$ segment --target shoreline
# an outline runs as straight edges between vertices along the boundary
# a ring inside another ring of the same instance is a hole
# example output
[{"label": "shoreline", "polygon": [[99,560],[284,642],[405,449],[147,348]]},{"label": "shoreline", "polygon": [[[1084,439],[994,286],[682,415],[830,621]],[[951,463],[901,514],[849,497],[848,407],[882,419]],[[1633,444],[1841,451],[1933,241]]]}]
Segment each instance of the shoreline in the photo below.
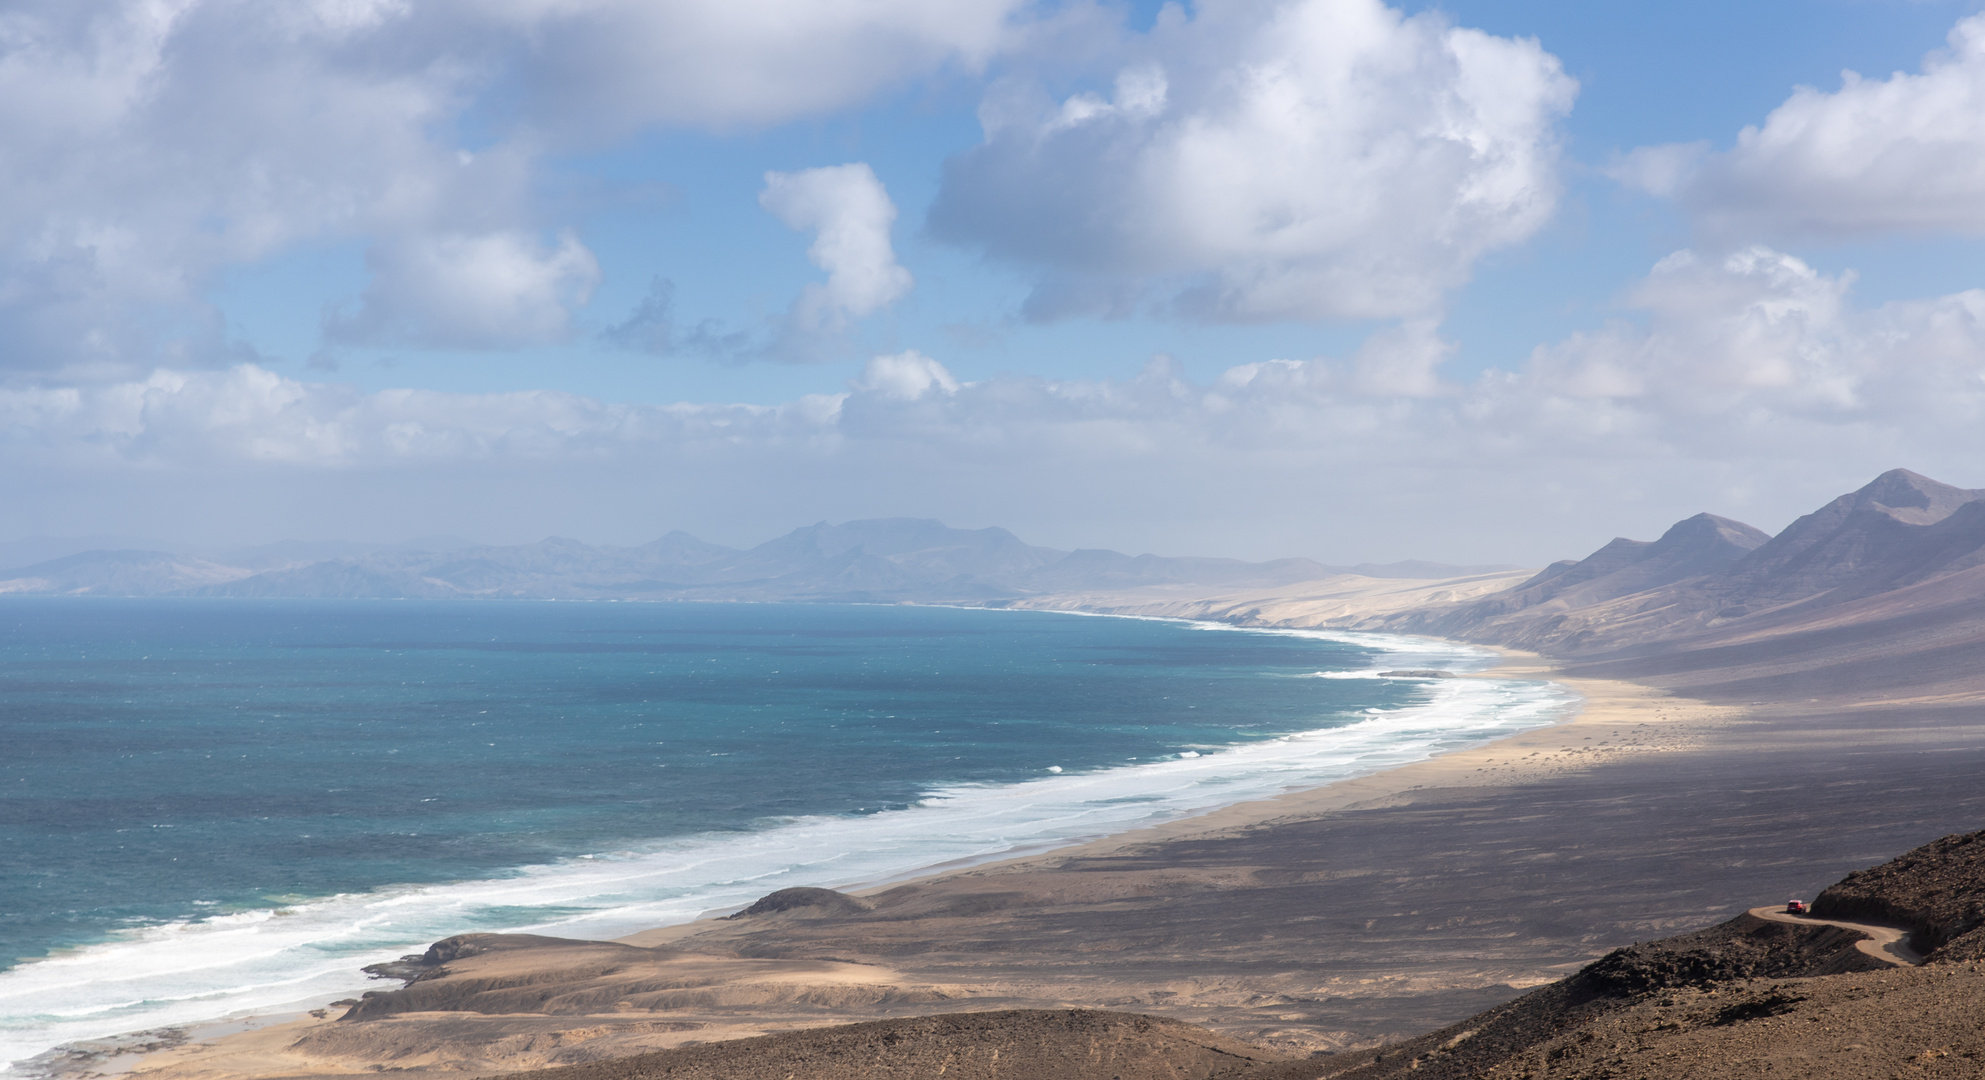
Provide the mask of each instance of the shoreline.
[{"label": "shoreline", "polygon": [[[1444,654],[1437,662],[1441,665],[1471,666],[1489,658],[1493,650],[1435,639],[1400,639],[1393,635],[1370,635],[1298,628],[1237,627],[1227,624],[1174,617],[1099,614],[1086,612],[1052,612],[1098,618],[1125,618],[1138,622],[1166,622],[1204,632],[1232,632],[1273,636],[1286,632],[1353,645],[1372,651],[1371,670],[1413,666],[1426,651]],[[999,852],[950,858],[940,848],[934,861],[919,862],[875,876],[852,879],[860,883],[846,888],[874,890],[972,868],[1036,857],[1049,857],[1059,852],[1103,844],[1153,825],[1137,818],[1111,819],[1108,813],[1087,836],[1059,837],[1048,831]],[[1197,820],[1211,813],[1220,813],[1232,806],[1260,800],[1260,792],[1276,792],[1285,786],[1284,778],[1261,768],[1260,760],[1250,764],[1244,760],[1235,764],[1243,778],[1238,786],[1257,790],[1223,791],[1218,776],[1186,770],[1182,775],[1152,774],[1145,787],[1155,781],[1154,793],[1170,788],[1164,799],[1181,803],[1180,816],[1158,823],[1158,827]],[[128,1041],[132,1032],[201,1026],[257,1015],[230,1008],[223,1012],[190,1018],[171,1017],[145,1022],[140,1027],[56,1044],[52,1051],[81,1042]],[[1344,764],[1357,768],[1386,768],[1386,745],[1397,738],[1382,727],[1365,739],[1379,742],[1356,746]],[[354,973],[362,964],[395,959],[402,952],[424,948],[430,941],[452,933],[475,930],[472,925],[454,929],[439,929],[431,936],[393,948],[390,955],[371,955],[350,964]],[[621,922],[625,929],[614,928],[608,933],[589,933],[583,927],[569,930],[556,926],[541,927],[534,932],[565,936],[609,938],[617,934],[640,933],[654,928],[651,924]],[[1289,753],[1276,748],[1277,739],[1237,744],[1224,748],[1252,756],[1291,757],[1299,764],[1306,759],[1301,751]],[[739,909],[757,898],[756,892],[733,903],[686,912],[680,921],[665,924],[671,926],[693,925],[697,920]],[[1425,710],[1446,708],[1448,701],[1436,689],[1402,711],[1402,715],[1429,715]],[[1464,717],[1506,715],[1502,706],[1463,703]],[[357,980],[324,993],[324,1000],[351,995],[372,988]],[[307,992],[289,1001],[270,1004],[273,1008],[321,1006],[322,1002]],[[1365,725],[1353,724],[1298,733],[1295,737],[1353,731]],[[1468,732],[1469,723],[1453,724],[1443,720],[1438,730],[1457,730],[1456,738],[1481,738]],[[1125,771],[1118,764],[1075,776],[1104,776]],[[1091,799],[1110,795],[1107,787],[1098,794],[1084,794],[1077,788],[1075,799]],[[1212,763],[1223,755],[1209,753],[1202,761]],[[1196,789],[1209,783],[1213,786],[1202,794]],[[1407,748],[1402,754],[1422,752],[1416,748]],[[1323,744],[1310,744],[1323,747],[1327,754],[1333,747]],[[1377,758],[1376,764],[1366,764],[1366,758]],[[1201,800],[1208,808],[1189,804]],[[1003,789],[1015,786],[1007,784],[994,786]],[[769,885],[762,891],[770,891],[778,885]],[[1328,761],[1317,767],[1333,767]],[[1188,752],[1184,758],[1199,757]],[[834,884],[830,881],[806,883]]]},{"label": "shoreline", "polygon": [[[1553,722],[1372,773],[1231,804],[1180,819],[1141,826],[1070,845],[954,866],[936,864],[911,875],[850,889],[850,894],[867,899],[906,889],[928,889],[1013,876],[1048,873],[1075,862],[1112,858],[1180,844],[1268,831],[1289,823],[1409,802],[1419,793],[1440,789],[1508,787],[1628,759],[1694,749],[1708,727],[1719,727],[1744,715],[1745,710],[1682,698],[1636,683],[1564,676],[1540,656],[1465,643],[1441,642],[1498,654],[1491,667],[1456,678],[1544,680],[1570,689],[1578,698]],[[279,1075],[287,1047],[310,1041],[312,1031],[336,1021],[296,1012],[232,1020],[239,1030],[220,1038],[189,1037],[188,1044],[118,1061],[122,1069],[90,1068],[65,1074],[126,1075],[155,1074],[162,1078]],[[678,1032],[646,1037],[628,1051],[864,1019],[872,1013],[857,1009],[845,1015],[794,1017],[719,1031],[698,1023],[694,1039]],[[696,949],[701,938],[734,925],[715,917],[734,909],[718,909],[683,923],[637,931],[613,942],[643,948]],[[1515,991],[1559,977],[1564,972],[1548,969],[1499,983]],[[511,1062],[510,1068],[536,1067],[541,1059]],[[1055,1003],[1073,1003],[1065,992]]]},{"label": "shoreline", "polygon": [[[1141,827],[1069,848],[1015,860],[1016,864],[1042,859],[1103,854],[1129,846],[1219,835],[1333,811],[1359,808],[1425,788],[1501,786],[1527,782],[1548,774],[1631,756],[1689,749],[1699,745],[1698,733],[1702,725],[1728,723],[1745,715],[1746,709],[1696,701],[1636,683],[1561,675],[1541,655],[1460,642],[1454,643],[1497,653],[1503,659],[1488,669],[1455,677],[1479,679],[1520,679],[1550,682],[1573,690],[1578,699],[1559,720],[1379,771],[1226,806],[1186,818]],[[1581,733],[1589,730],[1621,737],[1650,725],[1660,725],[1667,737],[1655,741],[1628,743]]]},{"label": "shoreline", "polygon": [[[1362,808],[1426,788],[1504,786],[1620,758],[1695,748],[1702,725],[1730,723],[1746,714],[1746,708],[1697,701],[1637,683],[1562,675],[1538,654],[1472,643],[1424,639],[1496,653],[1500,660],[1483,671],[1459,674],[1455,678],[1549,682],[1572,690],[1577,697],[1559,720],[1364,774],[1233,803],[1167,821],[1140,825],[1073,844],[955,864],[939,863],[885,881],[853,884],[839,891],[870,897],[905,884],[931,883],[959,875],[1006,870],[1076,858],[1103,856],[1147,845],[1220,836],[1335,811]],[[693,936],[704,922],[731,914],[739,908],[721,908],[700,914],[689,922],[647,929],[609,940],[644,947]],[[1627,726],[1661,725],[1669,737],[1654,742],[1620,743],[1574,732],[1605,731],[1617,737],[1631,731]],[[1248,627],[1236,629],[1303,630],[1310,628]],[[1164,616],[1102,616],[1170,619]]]},{"label": "shoreline", "polygon": [[[980,856],[970,856],[961,860],[953,856],[958,846],[924,845],[931,849],[928,857],[914,861],[904,859],[881,875],[851,876],[842,880],[862,880],[865,888],[879,888],[987,864],[1052,854],[1059,851],[1107,840],[1148,825],[1147,810],[1139,810],[1127,803],[1125,813],[1106,805],[1112,795],[1150,796],[1159,813],[1176,813],[1184,815],[1172,820],[1189,820],[1234,804],[1259,799],[1259,792],[1276,791],[1285,785],[1283,777],[1261,766],[1260,756],[1266,751],[1269,759],[1288,757],[1301,769],[1312,759],[1299,752],[1287,752],[1275,747],[1275,739],[1254,743],[1239,743],[1224,747],[1257,757],[1255,761],[1240,760],[1230,767],[1239,781],[1230,785],[1213,771],[1195,769],[1182,760],[1176,764],[1187,767],[1168,772],[1169,761],[1150,774],[1150,780],[1134,782],[1128,792],[1114,791],[1110,780],[1086,789],[1078,785],[1063,797],[1072,804],[1082,800],[1093,800],[1097,808],[1106,811],[1093,815],[1101,819],[1089,825],[1080,814],[1065,818],[1074,825],[1061,836],[1052,828],[1034,830],[1023,825],[1015,830],[1015,835],[1026,837],[1021,843]],[[102,1029],[86,1029],[83,1036],[66,1039],[52,1046],[45,1042],[25,1039],[17,1040],[21,1046],[46,1046],[35,1057],[82,1043],[143,1041],[135,1037],[144,1032],[208,1026],[212,1024],[234,1022],[246,1017],[267,1015],[250,1009],[309,1008],[334,998],[348,996],[379,985],[375,983],[369,987],[355,972],[362,965],[395,959],[400,953],[425,947],[428,942],[449,934],[478,929],[473,923],[460,925],[448,927],[436,926],[425,936],[389,947],[390,953],[383,952],[350,961],[351,980],[326,990],[323,979],[304,985],[301,993],[282,1001],[255,1002],[244,1008],[238,1008],[224,998],[216,998],[212,1003],[221,1006],[216,1011],[202,1015],[190,1015],[191,1009],[148,1010],[150,1014],[125,1018],[133,1022],[130,1027],[98,1035]],[[1353,747],[1345,758],[1346,762],[1359,761],[1358,768],[1383,768],[1385,763],[1384,745],[1398,738],[1382,724],[1375,727],[1348,721],[1349,715],[1358,709],[1346,707],[1342,719],[1333,705],[1322,721],[1344,725],[1300,734],[1319,734],[1361,728],[1375,733],[1364,737],[1364,743]],[[1370,652],[1372,669],[1388,666],[1413,666],[1414,660],[1400,651],[1400,642],[1389,640],[1390,635],[1380,635],[1377,642],[1368,643],[1358,640],[1369,635],[1324,633],[1317,635],[1345,642],[1356,642]],[[1242,627],[1191,619],[1077,612],[1037,612],[1028,614],[1059,614],[1101,618],[1126,618],[1136,622],[1165,622],[1194,629],[1274,635],[1278,628]],[[617,926],[603,928],[604,932],[582,926],[570,930],[556,926],[541,927],[541,933],[601,938],[651,928],[654,923],[622,919]],[[669,911],[668,918],[682,920],[672,925],[685,925],[710,914],[726,912],[749,904],[759,893],[743,896],[735,903],[723,906],[684,904],[680,912]],[[1122,763],[1112,763],[1091,771],[1053,780],[1043,777],[1047,792],[1054,792],[1060,780],[1128,772]],[[142,967],[151,961],[144,955],[121,954],[129,959],[109,959],[104,966],[112,972],[103,978],[123,978],[114,966],[135,960]],[[1426,705],[1439,706],[1443,699],[1435,693],[1408,706],[1403,713],[1429,715],[1422,711]],[[1478,738],[1482,735],[1468,733],[1468,723],[1452,724],[1443,722],[1439,728],[1461,732],[1456,738]],[[73,947],[70,952],[87,953],[106,943],[115,948],[121,941]],[[1462,666],[1464,662],[1459,655],[1451,655],[1439,661],[1440,666]],[[1443,653],[1456,653],[1447,644],[1426,639],[1426,645]],[[365,895],[396,893],[430,886],[414,886],[400,889],[369,890]],[[60,974],[74,982],[79,974],[86,978],[91,973],[85,968]],[[1459,646],[1458,650],[1480,658],[1487,652],[1472,646]],[[1364,670],[1364,662],[1338,660],[1347,669]],[[817,879],[830,876],[807,869],[801,875]],[[1202,763],[1210,762],[1223,756],[1209,752]],[[1014,788],[1016,782],[989,786],[999,789]],[[336,901],[346,898],[348,894],[341,893],[324,899]],[[1131,763],[1130,770],[1143,770],[1143,763]],[[1468,704],[1469,713],[1488,714]],[[184,1005],[196,1004],[195,999],[177,999]],[[148,996],[141,992],[125,995],[135,999]],[[1190,752],[1179,755],[1182,759],[1200,756]],[[548,864],[544,869],[556,872],[560,867]],[[767,884],[763,892],[778,888],[777,884]],[[1377,764],[1362,764],[1365,758],[1375,759]],[[22,990],[32,989],[33,983],[22,983]],[[178,929],[178,924],[168,924],[164,929]],[[1311,632],[1299,629],[1298,633],[1311,637]],[[938,795],[949,796],[952,792],[944,789]],[[992,806],[993,810],[1003,812],[1004,807]],[[998,833],[987,833],[993,837],[1003,839]],[[21,1011],[27,1013],[39,1011],[31,1008]],[[208,921],[194,918],[188,923]],[[1136,790],[1139,784],[1150,791]],[[1029,793],[1021,802],[1033,799]],[[838,843],[842,837],[828,837]],[[970,609],[994,611],[1003,609]],[[1313,742],[1312,747],[1324,746]],[[397,897],[402,900],[417,898]]]},{"label": "shoreline", "polygon": [[[1589,705],[1588,695],[1574,693],[1559,719],[1353,776],[1223,804],[1160,822],[1136,824],[1091,838],[1068,843],[1044,841],[1026,850],[933,863],[879,880],[850,883],[836,890],[858,896],[876,895],[896,886],[932,881],[974,871],[1026,865],[1045,860],[1109,853],[1127,847],[1265,825],[1289,816],[1353,806],[1359,799],[1342,802],[1318,796],[1341,786],[1371,783],[1380,788],[1390,787],[1382,778],[1516,738],[1574,723]],[[1244,626],[1186,617],[1049,609],[985,609],[1043,611],[1074,615],[1183,623],[1211,630],[1318,635],[1354,643],[1361,636],[1432,642],[1444,647],[1493,653],[1498,659],[1480,671],[1452,674],[1455,679],[1546,682],[1573,690],[1572,683],[1627,687],[1665,697],[1666,693],[1623,682],[1557,676],[1542,657],[1509,649],[1447,639],[1294,626]],[[705,911],[686,922],[641,930],[607,940],[631,944],[648,937],[730,915],[748,904]],[[1267,812],[1266,807],[1295,807],[1294,811]],[[1520,665],[1521,675],[1509,674],[1512,664]],[[1398,786],[1400,792],[1426,785]],[[1259,744],[1238,744],[1229,750]]]}]

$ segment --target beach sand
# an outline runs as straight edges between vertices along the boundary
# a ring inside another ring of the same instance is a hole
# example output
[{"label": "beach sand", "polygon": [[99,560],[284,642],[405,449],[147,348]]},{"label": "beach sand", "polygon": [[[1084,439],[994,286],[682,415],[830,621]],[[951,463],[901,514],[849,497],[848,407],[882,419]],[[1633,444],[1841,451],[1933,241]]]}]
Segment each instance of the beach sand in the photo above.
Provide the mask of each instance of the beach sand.
[{"label": "beach sand", "polygon": [[1754,905],[1813,894],[1845,873],[1985,819],[1985,720],[1971,701],[1849,703],[1823,698],[1791,706],[1681,697],[1640,683],[1566,676],[1541,658],[1511,652],[1489,676],[1561,680],[1583,699],[1568,720],[1428,761],[1030,857],[945,872],[861,892],[871,910],[822,916],[814,909],[661,928],[612,943],[540,944],[449,962],[448,973],[366,1006],[367,1019],[294,1018],[285,1023],[164,1050],[127,1064],[151,1080],[330,1075],[385,1071],[462,1076],[599,1060],[650,1049],[860,1020],[979,1009],[1097,1007],[1174,1017],[1287,1053],[1343,1050],[1435,1029],[1561,976],[1617,946],[1714,924]]}]

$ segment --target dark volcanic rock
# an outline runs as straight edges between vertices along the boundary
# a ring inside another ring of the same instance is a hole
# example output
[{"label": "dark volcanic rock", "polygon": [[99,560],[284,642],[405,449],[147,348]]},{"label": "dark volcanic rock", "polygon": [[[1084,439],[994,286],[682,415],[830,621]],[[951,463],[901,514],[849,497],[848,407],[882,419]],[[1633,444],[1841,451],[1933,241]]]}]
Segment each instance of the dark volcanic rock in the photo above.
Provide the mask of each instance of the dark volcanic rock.
[{"label": "dark volcanic rock", "polygon": [[[375,978],[401,979],[408,987],[449,974],[445,965],[454,960],[496,952],[571,945],[564,939],[528,934],[470,933],[436,941],[423,954],[409,954],[395,961],[365,966],[361,970]],[[398,993],[368,991],[357,1001],[332,1003],[352,1006],[342,1019],[361,1019],[410,1009],[404,1003],[410,1000],[404,989]]]},{"label": "dark volcanic rock", "polygon": [[1932,961],[1977,958],[1985,941],[1978,932],[1985,928],[1985,831],[1944,837],[1911,851],[1889,863],[1852,874],[1822,892],[1812,906],[1816,917],[1883,922],[1911,928],[1911,946]]},{"label": "dark volcanic rock", "polygon": [[1616,950],[1570,977],[1445,1029],[1369,1053],[1343,1055],[1327,1069],[1287,1067],[1277,1077],[1328,1075],[1333,1080],[1367,1080],[1410,1075],[1417,1080],[1466,1080],[1647,996],[1684,987],[1701,988],[1756,977],[1797,977],[1884,969],[1887,965],[1853,948],[1863,935],[1835,928],[1768,922],[1746,914],[1707,930]]},{"label": "dark volcanic rock", "polygon": [[410,983],[434,971],[434,966],[427,963],[423,954],[408,954],[396,961],[367,965],[361,968],[362,972],[373,978],[387,978],[398,979]]},{"label": "dark volcanic rock", "polygon": [[[1572,976],[1445,1029],[1371,1052],[1342,1055],[1323,1065],[1293,1064],[1277,1067],[1276,1080],[1374,1080],[1411,1075],[1416,1080],[1460,1080],[1491,1075],[1638,1076],[1641,1072],[1619,1071],[1601,1042],[1596,1072],[1571,1059],[1603,1020],[1691,994],[1745,986],[1741,993],[1696,998],[1717,1006],[1692,1018],[1675,1018],[1642,1034],[1694,1026],[1727,1030],[1790,1013],[1828,981],[1760,986],[1749,981],[1888,972],[1890,977],[1932,976],[1939,961],[1975,959],[1985,941],[1985,832],[1947,836],[1878,867],[1856,872],[1821,893],[1813,912],[1820,918],[1885,922],[1916,927],[1916,947],[1930,955],[1930,968],[1898,970],[1854,948],[1864,935],[1839,928],[1765,921],[1747,914],[1707,930],[1616,950]],[[1658,1075],[1689,1075],[1684,1062]],[[1826,1076],[1854,1075],[1850,1061]]]},{"label": "dark volcanic rock", "polygon": [[1747,914],[1702,932],[1618,949],[1583,969],[1570,980],[1601,997],[1626,998],[1663,989],[1687,986],[1702,987],[1749,978],[1805,977],[1861,970],[1882,970],[1888,965],[1855,949],[1863,934],[1826,926],[1800,926],[1762,920]]},{"label": "dark volcanic rock", "polygon": [[497,952],[558,946],[569,944],[567,939],[531,934],[501,933],[469,933],[446,938],[431,945],[422,956],[421,962],[431,967],[437,967],[457,959]]},{"label": "dark volcanic rock", "polygon": [[[653,956],[655,951],[613,942],[571,940],[528,934],[471,933],[438,941],[417,959],[407,958],[389,965],[391,977],[404,978],[417,971],[403,989],[389,992],[369,991],[340,1020],[357,1021],[410,1012],[473,1012],[492,1013],[545,1012],[552,999],[569,989],[572,983],[612,972]],[[447,965],[459,960],[495,953],[539,951],[556,957],[562,978],[550,980],[483,975],[467,979],[447,978],[455,973]]]}]

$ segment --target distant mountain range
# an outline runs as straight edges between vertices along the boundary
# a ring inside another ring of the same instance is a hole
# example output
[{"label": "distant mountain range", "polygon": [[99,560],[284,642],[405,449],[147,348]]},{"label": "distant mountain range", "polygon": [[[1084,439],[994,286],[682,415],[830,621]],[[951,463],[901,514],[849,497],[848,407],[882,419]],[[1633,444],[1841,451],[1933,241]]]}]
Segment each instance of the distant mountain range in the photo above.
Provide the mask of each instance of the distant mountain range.
[{"label": "distant mountain range", "polygon": [[[1906,597],[1913,611],[1985,592],[1985,551],[1985,490],[1960,489],[1899,468],[1803,517],[1774,537],[1735,521],[1704,513],[1678,523],[1654,543],[1617,539],[1582,560],[1556,563],[1513,589],[1460,604],[1421,608],[1384,619],[1386,628],[1464,637],[1568,656],[1741,628],[1747,633],[1813,622],[1823,611],[1886,610]],[[1934,580],[1942,583],[1935,590],[1913,589]]]},{"label": "distant mountain range", "polygon": [[91,549],[0,572],[0,594],[102,596],[452,598],[938,603],[1065,608],[1439,636],[1540,652],[1577,671],[1761,699],[1823,693],[1891,702],[1985,693],[1985,494],[1897,469],[1795,521],[1776,536],[1710,513],[1688,517],[1651,542],[1618,538],[1582,560],[1560,562],[1524,579],[1500,567],[1402,563],[1340,567],[1297,558],[1262,563],[1030,546],[1003,528],[960,530],[930,520],[886,519],[809,526],[743,551],[676,532],[638,547],[596,547],[559,537],[520,546],[485,546],[445,538],[378,548],[296,543],[202,555],[131,549]]},{"label": "distant mountain range", "polygon": [[[981,603],[1019,597],[1164,585],[1224,588],[1269,588],[1346,574],[1398,578],[1444,578],[1501,569],[1416,562],[1336,567],[1301,558],[1255,563],[1227,559],[1132,556],[1105,550],[1065,551],[1026,544],[1006,529],[957,530],[930,519],[880,519],[809,526],[744,551],[711,543],[679,531],[638,547],[597,547],[559,537],[519,546],[482,546],[448,539],[378,548],[297,542],[204,556],[138,549],[90,549],[0,572],[0,594],[29,595],[345,598],[474,598]],[[30,541],[49,551],[59,541]]]},{"label": "distant mountain range", "polygon": [[1775,536],[1707,513],[1681,521],[1655,542],[1616,540],[1581,561],[1557,563],[1515,587],[1485,596],[1335,623],[1355,628],[1435,635],[1531,650],[1569,662],[1581,673],[1648,679],[1678,688],[1718,686],[1720,694],[1766,698],[1826,693],[1872,700],[1924,702],[1985,691],[1985,490],[1961,489],[1899,468],[1799,519]]}]

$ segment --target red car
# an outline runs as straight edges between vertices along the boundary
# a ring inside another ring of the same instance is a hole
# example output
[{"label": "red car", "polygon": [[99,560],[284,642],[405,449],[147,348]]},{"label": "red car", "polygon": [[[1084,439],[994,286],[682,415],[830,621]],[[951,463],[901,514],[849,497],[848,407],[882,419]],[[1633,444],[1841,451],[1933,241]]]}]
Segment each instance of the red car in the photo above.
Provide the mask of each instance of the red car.
[{"label": "red car", "polygon": [[1808,906],[1804,901],[1795,899],[1787,902],[1785,910],[1785,914],[1800,915],[1808,914]]}]

